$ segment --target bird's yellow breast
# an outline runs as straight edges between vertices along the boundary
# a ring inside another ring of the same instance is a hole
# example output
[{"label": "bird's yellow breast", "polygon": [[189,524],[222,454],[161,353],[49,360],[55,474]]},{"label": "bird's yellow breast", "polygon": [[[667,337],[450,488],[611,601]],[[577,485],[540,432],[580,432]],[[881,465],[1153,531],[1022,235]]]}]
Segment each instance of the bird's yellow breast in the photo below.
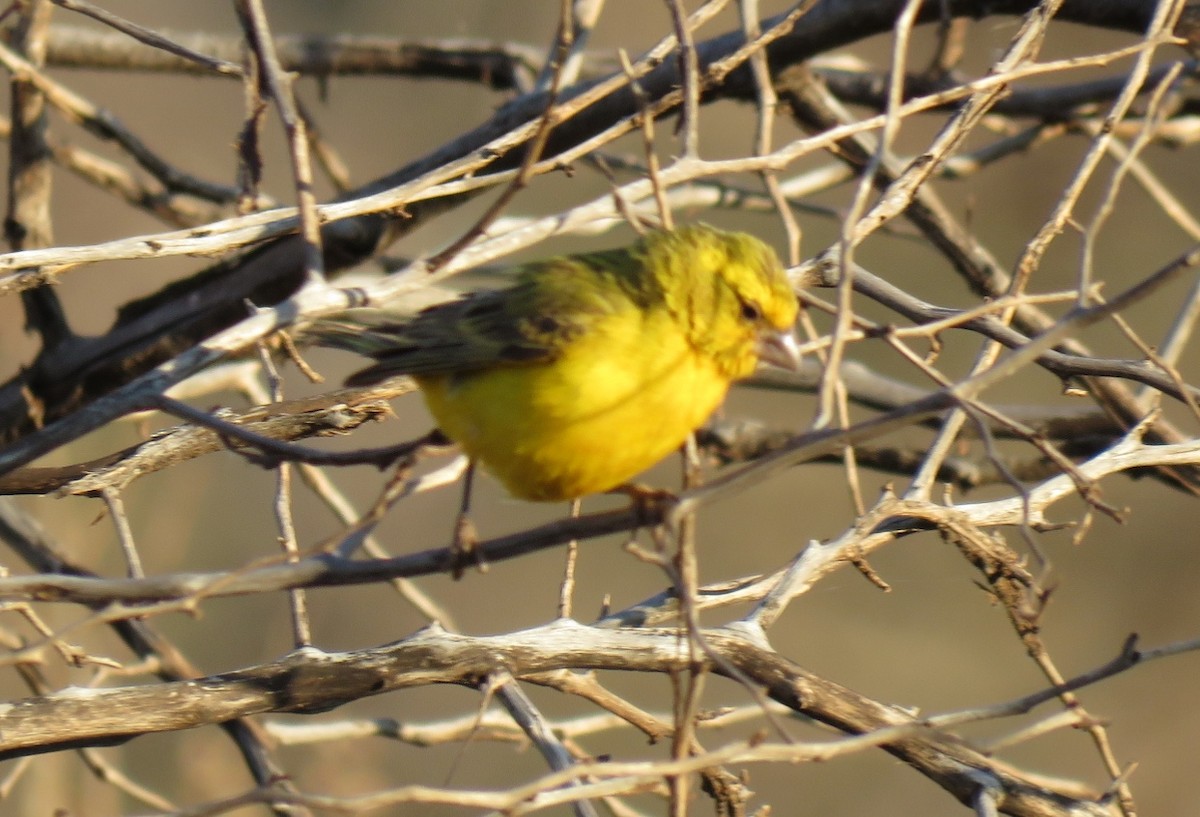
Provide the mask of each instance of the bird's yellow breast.
[{"label": "bird's yellow breast", "polygon": [[709,357],[693,350],[676,321],[664,311],[646,314],[633,310],[606,317],[585,335],[570,342],[552,362],[417,377],[429,408],[444,432],[491,472],[518,498],[555,502],[611,489],[626,482],[679,447],[689,434],[707,419],[724,398],[730,382]]}]

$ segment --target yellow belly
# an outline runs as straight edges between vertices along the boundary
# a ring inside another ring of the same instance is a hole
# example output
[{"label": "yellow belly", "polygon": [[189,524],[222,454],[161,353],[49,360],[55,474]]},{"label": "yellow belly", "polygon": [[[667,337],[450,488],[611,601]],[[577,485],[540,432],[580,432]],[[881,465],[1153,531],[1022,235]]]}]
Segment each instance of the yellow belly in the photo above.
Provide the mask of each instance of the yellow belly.
[{"label": "yellow belly", "polygon": [[442,430],[462,446],[466,453],[496,476],[514,496],[528,500],[559,501],[608,490],[625,483],[672,452],[709,417],[725,396],[729,383],[706,358],[699,356],[675,333],[658,333],[653,349],[640,337],[602,336],[576,341],[551,363],[500,367],[471,373],[417,378],[429,407]]}]

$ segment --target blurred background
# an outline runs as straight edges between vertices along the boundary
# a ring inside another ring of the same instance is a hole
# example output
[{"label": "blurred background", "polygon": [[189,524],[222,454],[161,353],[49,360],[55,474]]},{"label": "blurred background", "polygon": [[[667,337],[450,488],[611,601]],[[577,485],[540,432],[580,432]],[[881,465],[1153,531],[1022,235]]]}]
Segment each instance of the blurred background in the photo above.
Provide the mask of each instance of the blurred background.
[{"label": "blurred background", "polygon": [[[931,532],[903,538],[869,558],[892,591],[882,592],[848,566],[794,602],[770,634],[774,647],[806,668],[877,700],[935,713],[1003,701],[1041,689],[1045,682],[975,573],[952,546]],[[1110,661],[1131,632],[1147,646],[1200,637],[1196,501],[1157,482],[1116,476],[1102,482],[1104,500],[1129,512],[1123,525],[1099,516],[1080,544],[1071,528],[1037,537],[1055,566],[1042,637],[1068,676]],[[124,497],[147,573],[226,569],[277,554],[273,473],[217,453],[134,482]],[[356,186],[387,173],[485,121],[509,96],[467,82],[389,77],[331,77],[297,84],[325,138],[341,152]],[[1119,762],[1137,765],[1129,781],[1143,814],[1185,814],[1200,800],[1190,779],[1200,763],[1200,655],[1185,654],[1131,670],[1081,693],[1089,712],[1107,722]],[[841,465],[804,465],[701,513],[698,542],[702,583],[779,570],[809,541],[835,537],[854,523],[855,510]],[[234,185],[244,95],[238,81],[176,75],[51,69],[52,76],[112,113],[178,166],[204,178]],[[375,738],[284,749],[280,757],[293,780],[306,791],[348,796],[414,783],[501,789],[545,772],[537,752],[484,742],[423,748]],[[267,2],[275,33],[354,34],[425,40],[464,38],[515,42],[545,50],[553,38],[560,4],[548,1],[397,3],[374,0]],[[751,767],[748,784],[778,815],[962,814],[944,791],[877,750],[819,765]],[[961,180],[939,182],[939,192],[1004,265],[1011,265],[1047,218],[1091,142],[1081,133],[1014,156]],[[467,634],[501,633],[554,619],[564,554],[553,550],[466,574],[420,581]],[[154,621],[206,673],[216,673],[277,658],[292,648],[287,599],[281,595],[205,601],[194,616],[161,616]],[[231,795],[253,784],[224,733],[208,729],[146,737],[100,752],[114,764],[180,806]],[[1095,274],[1111,296],[1193,244],[1132,184],[1124,186],[1096,254]],[[315,643],[328,651],[379,645],[403,638],[427,622],[387,587],[371,585],[311,592]],[[0,802],[0,813],[107,815],[146,811],[88,772],[74,753],[35,757]],[[102,334],[120,305],[204,266],[204,258],[94,265],[66,274],[57,288],[77,333]],[[897,285],[937,304],[962,307],[977,302],[938,255],[899,223],[860,246],[855,260]],[[664,590],[665,575],[622,551],[623,536],[582,543],[575,604],[581,622]],[[67,173],[56,175],[54,197],[55,243],[73,246],[168,229]],[[79,562],[108,575],[124,572],[116,539],[98,499],[19,498]],[[416,497],[393,509],[378,531],[383,544],[397,554],[448,544],[460,496],[454,487]],[[382,695],[294,723],[370,716],[423,721],[474,713],[481,699],[473,690],[432,688]],[[1027,769],[1104,788],[1108,781],[1086,734],[1068,729],[1005,750],[1001,757]],[[666,4],[614,3],[605,8],[589,46],[593,53],[638,55],[672,28]],[[155,30],[239,36],[232,10],[224,3],[104,1],[105,8]],[[518,502],[486,476],[476,481],[474,523],[485,538],[562,517],[567,508]],[[817,407],[811,395],[737,388],[722,413],[797,431],[808,428]],[[720,101],[701,110],[701,156],[746,156],[753,148],[755,112],[752,106]],[[609,188],[599,173],[540,177],[510,205],[507,214],[537,216],[589,200]],[[466,230],[491,199],[485,196],[408,234],[387,251],[394,260],[432,254]],[[855,187],[844,184],[805,201],[803,256],[835,243]],[[1190,149],[1152,146],[1142,156],[1192,213],[1200,212],[1200,166]],[[128,446],[171,421],[113,424],[54,453],[52,463],[80,462]],[[418,397],[396,400],[396,417],[334,444],[358,448],[415,437],[431,425]],[[0,298],[0,368],[6,380],[36,353],[16,297]],[[1081,264],[1080,235],[1069,230],[1052,245],[1030,288],[1044,293],[1073,286]],[[1093,53],[1133,42],[1136,37],[1063,24],[1052,26],[1042,59]],[[964,73],[983,72],[1006,46],[1020,21],[988,17],[969,28]],[[996,403],[1066,403],[1055,377],[1030,369],[987,394]],[[347,354],[316,350],[305,356],[328,380],[318,387],[286,365],[285,388],[289,398],[327,390],[359,363]],[[1161,337],[1188,290],[1185,281],[1125,315],[1151,341]],[[286,204],[294,200],[279,122],[272,116],[265,131],[266,190]],[[343,526],[302,488],[297,488],[296,519],[302,548],[339,533]],[[644,708],[665,714],[670,700],[667,679],[612,674],[602,681]],[[676,215],[753,232],[785,250],[778,216],[714,210]],[[624,759],[664,757],[669,750],[622,731],[584,740],[588,751]],[[881,342],[855,344],[850,356],[902,380],[929,386]],[[965,373],[980,347],[974,335],[948,334],[938,365],[953,376]],[[901,155],[923,151],[946,117],[939,113],[907,120],[896,145]],[[512,260],[628,242],[630,230],[552,241]],[[362,508],[374,499],[385,477],[365,466],[333,475]],[[1100,354],[1136,359],[1140,354],[1109,324],[1082,336]],[[580,701],[534,687],[529,693],[550,718],[590,714]],[[891,37],[874,37],[840,51],[884,70],[891,56]],[[744,705],[751,699],[733,683],[711,680],[704,706]],[[110,146],[55,118],[53,133],[103,155],[119,157]],[[50,663],[42,668],[54,686],[92,683],[92,672]],[[80,638],[91,652],[129,658],[101,629],[88,629]],[[64,605],[40,610],[51,626],[65,627],[88,612]],[[678,486],[680,464],[672,458],[644,478],[653,485]],[[733,5],[696,35],[704,39],[740,26]],[[761,728],[754,720],[700,738],[711,746]],[[1053,506],[1055,521],[1078,522],[1086,509],[1074,498]],[[862,472],[866,502],[900,477]],[[658,123],[659,154],[677,154],[673,119]],[[1003,720],[965,729],[983,741],[1016,728]],[[12,672],[4,672],[0,688],[6,699],[29,695]],[[776,145],[802,135],[783,114],[776,122]],[[789,176],[832,163],[827,153],[797,161]],[[641,135],[619,141],[613,152],[641,159]],[[914,62],[928,53],[934,32],[922,28],[913,45]],[[195,404],[243,406],[240,395],[219,392]],[[1094,183],[1081,199],[1081,213],[1093,213],[1104,185]],[[55,23],[96,29],[94,22],[58,9]],[[1120,74],[1130,65],[1121,63],[1056,81]],[[968,501],[1009,496],[1006,486],[975,490]],[[648,813],[664,813],[659,800],[631,798]],[[602,496],[585,501],[585,511],[622,503]],[[1171,417],[1192,430],[1196,423],[1172,406]],[[1179,366],[1186,380],[1194,371],[1195,353]],[[788,4],[762,2],[764,18]],[[723,610],[709,622],[732,620],[740,611]],[[1016,531],[1004,530],[1010,546],[1023,548]],[[1,549],[10,572],[26,570]],[[863,314],[897,321],[863,303]],[[754,177],[730,180],[757,190]],[[321,180],[319,199],[336,196]],[[819,734],[796,722],[795,735]],[[424,815],[462,813],[429,807]],[[141,676],[102,683],[142,683]]]}]

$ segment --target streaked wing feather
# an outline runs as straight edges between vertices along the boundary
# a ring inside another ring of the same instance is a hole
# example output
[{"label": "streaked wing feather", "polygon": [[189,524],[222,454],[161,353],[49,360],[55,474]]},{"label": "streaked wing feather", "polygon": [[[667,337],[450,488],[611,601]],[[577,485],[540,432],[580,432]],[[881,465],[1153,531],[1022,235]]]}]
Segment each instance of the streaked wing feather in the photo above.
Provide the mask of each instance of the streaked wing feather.
[{"label": "streaked wing feather", "polygon": [[[431,375],[470,371],[500,364],[520,365],[553,360],[564,346],[587,331],[597,317],[609,311],[612,304],[588,295],[588,280],[581,280],[579,268],[560,264],[557,270],[525,270],[514,285],[505,289],[471,293],[453,301],[428,307],[406,322],[375,319],[347,321],[329,320],[320,322],[309,331],[323,344],[353,351],[375,358],[376,364],[352,375],[346,382],[351,385],[367,384],[395,375]],[[542,275],[564,275],[550,287]]]}]

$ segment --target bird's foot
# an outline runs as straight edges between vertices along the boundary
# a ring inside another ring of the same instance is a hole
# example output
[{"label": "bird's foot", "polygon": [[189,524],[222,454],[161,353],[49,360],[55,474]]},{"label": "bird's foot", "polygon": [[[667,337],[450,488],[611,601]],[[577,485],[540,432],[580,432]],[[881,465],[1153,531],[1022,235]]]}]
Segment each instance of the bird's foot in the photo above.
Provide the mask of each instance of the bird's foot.
[{"label": "bird's foot", "polygon": [[656,524],[662,521],[669,507],[678,502],[678,496],[672,491],[643,485],[635,483],[628,483],[612,489],[607,493],[614,494],[624,494],[629,497],[637,513],[640,524]]},{"label": "bird's foot", "polygon": [[456,580],[460,579],[468,565],[474,564],[482,572],[487,569],[487,565],[478,549],[479,538],[474,525],[466,513],[460,513],[456,521],[451,550],[452,577]]}]

